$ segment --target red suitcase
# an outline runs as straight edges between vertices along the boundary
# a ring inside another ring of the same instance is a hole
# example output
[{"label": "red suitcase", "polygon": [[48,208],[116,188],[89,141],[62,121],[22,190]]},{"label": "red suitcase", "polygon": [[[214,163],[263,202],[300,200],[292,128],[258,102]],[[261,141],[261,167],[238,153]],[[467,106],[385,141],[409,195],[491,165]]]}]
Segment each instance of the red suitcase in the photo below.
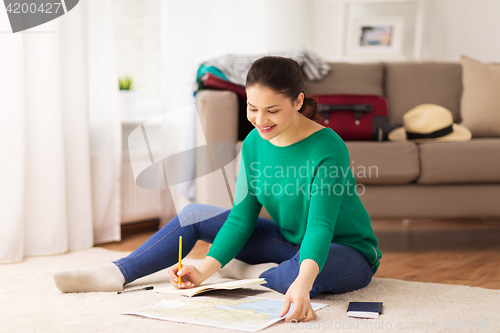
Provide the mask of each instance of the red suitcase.
[{"label": "red suitcase", "polygon": [[305,94],[309,97],[314,97],[317,101],[320,117],[319,124],[331,128],[344,140],[369,140],[382,141],[387,140],[389,129],[387,100],[383,96],[377,95],[345,94]]},{"label": "red suitcase", "polygon": [[245,99],[247,98],[246,93],[245,87],[226,80],[219,77],[211,73],[206,72],[201,78],[202,83],[204,88],[210,89],[227,90],[235,92],[238,96]]}]

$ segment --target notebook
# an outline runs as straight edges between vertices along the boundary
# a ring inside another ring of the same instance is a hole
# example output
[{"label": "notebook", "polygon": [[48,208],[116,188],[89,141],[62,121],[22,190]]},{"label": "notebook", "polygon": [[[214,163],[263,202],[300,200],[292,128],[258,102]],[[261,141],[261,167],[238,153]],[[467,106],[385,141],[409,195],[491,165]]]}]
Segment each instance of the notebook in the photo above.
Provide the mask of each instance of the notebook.
[{"label": "notebook", "polygon": [[378,318],[382,312],[383,302],[350,302],[347,311],[347,315],[351,317],[364,318]]},{"label": "notebook", "polygon": [[162,288],[157,288],[153,290],[158,293],[173,294],[187,296],[191,297],[206,291],[218,289],[232,290],[233,289],[242,288],[253,285],[265,283],[265,278],[259,278],[255,279],[245,279],[227,282],[207,284],[192,288],[180,289],[173,286],[166,287]]}]

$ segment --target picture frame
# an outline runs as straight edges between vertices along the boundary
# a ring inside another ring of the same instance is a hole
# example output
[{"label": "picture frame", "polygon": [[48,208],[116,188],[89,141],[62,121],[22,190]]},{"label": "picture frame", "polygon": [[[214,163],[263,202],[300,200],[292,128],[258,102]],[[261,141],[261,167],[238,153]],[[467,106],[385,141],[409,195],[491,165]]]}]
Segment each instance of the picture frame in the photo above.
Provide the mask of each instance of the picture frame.
[{"label": "picture frame", "polygon": [[356,18],[351,20],[349,29],[347,55],[350,56],[376,55],[381,56],[403,56],[402,52],[402,48],[404,32],[404,17],[400,16],[395,16],[391,17]]}]

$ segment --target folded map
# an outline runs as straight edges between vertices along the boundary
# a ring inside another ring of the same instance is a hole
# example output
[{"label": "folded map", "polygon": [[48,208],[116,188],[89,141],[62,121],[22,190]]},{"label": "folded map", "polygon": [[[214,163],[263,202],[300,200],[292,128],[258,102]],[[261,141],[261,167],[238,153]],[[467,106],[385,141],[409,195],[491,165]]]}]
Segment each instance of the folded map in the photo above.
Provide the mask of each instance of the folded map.
[{"label": "folded map", "polygon": [[152,291],[159,293],[172,294],[187,296],[191,297],[200,293],[211,290],[220,289],[230,290],[232,289],[243,288],[252,285],[265,283],[265,278],[258,278],[256,279],[245,279],[227,282],[207,284],[192,288],[180,289],[173,286],[166,287],[162,288],[156,288]]}]

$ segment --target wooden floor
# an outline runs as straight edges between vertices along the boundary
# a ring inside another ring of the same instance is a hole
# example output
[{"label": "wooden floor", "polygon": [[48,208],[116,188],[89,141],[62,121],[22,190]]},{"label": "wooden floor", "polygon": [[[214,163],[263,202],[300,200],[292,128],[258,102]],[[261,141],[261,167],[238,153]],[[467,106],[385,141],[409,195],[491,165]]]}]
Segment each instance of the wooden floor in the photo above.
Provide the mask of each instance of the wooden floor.
[{"label": "wooden floor", "polygon": [[[431,282],[462,285],[495,289],[500,289],[500,220],[438,219],[412,219],[408,220],[394,219],[373,219],[372,224],[374,232],[379,241],[379,248],[382,252],[381,263],[375,277],[385,277],[411,281]],[[146,222],[122,225],[122,241],[99,245],[110,250],[125,251],[133,251],[158,230],[159,220]],[[199,241],[187,257],[198,259],[203,259],[208,251],[210,244]]]}]

